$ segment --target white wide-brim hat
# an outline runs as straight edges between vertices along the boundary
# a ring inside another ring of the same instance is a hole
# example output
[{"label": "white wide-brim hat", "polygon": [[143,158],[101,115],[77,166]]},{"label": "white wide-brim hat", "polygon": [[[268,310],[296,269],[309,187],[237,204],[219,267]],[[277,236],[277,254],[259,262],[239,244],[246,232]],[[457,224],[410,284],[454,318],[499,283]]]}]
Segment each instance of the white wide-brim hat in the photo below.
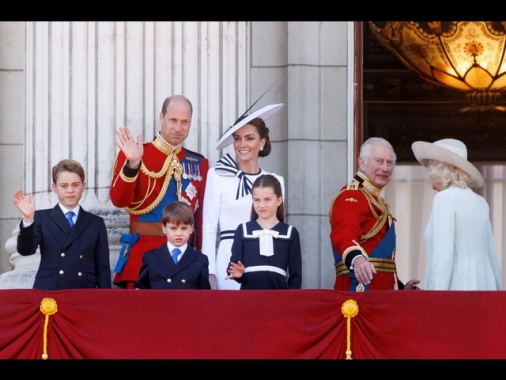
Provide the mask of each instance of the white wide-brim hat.
[{"label": "white wide-brim hat", "polygon": [[412,149],[415,156],[419,163],[426,167],[429,160],[434,160],[450,164],[468,173],[474,179],[473,187],[479,187],[483,186],[484,178],[476,167],[467,160],[467,149],[464,143],[455,139],[448,138],[429,143],[430,142],[417,141],[412,144]]},{"label": "white wide-brim hat", "polygon": [[264,120],[264,121],[270,117],[284,107],[284,102],[279,104],[274,104],[265,106],[249,115],[244,115],[240,118],[227,130],[223,134],[218,140],[216,149],[221,149],[233,143],[233,133],[243,126],[247,124],[252,120],[256,118],[260,118]]}]

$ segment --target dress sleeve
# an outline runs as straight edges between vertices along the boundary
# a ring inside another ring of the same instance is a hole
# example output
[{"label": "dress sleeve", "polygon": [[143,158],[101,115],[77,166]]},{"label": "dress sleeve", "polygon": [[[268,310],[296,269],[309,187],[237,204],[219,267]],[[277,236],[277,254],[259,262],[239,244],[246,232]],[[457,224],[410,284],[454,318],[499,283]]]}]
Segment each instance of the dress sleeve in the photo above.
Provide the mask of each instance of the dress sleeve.
[{"label": "dress sleeve", "polygon": [[218,175],[213,167],[208,171],[204,197],[204,199],[202,233],[202,252],[208,256],[209,260],[209,274],[216,274],[216,250],[218,227],[221,203],[221,187]]},{"label": "dress sleeve", "polygon": [[[244,238],[243,240],[244,234],[244,230],[246,227],[246,223],[241,223],[237,228],[234,235],[234,238],[231,250],[232,254],[231,255],[230,262],[238,263],[240,260],[244,265]],[[244,274],[242,278],[234,278],[237,282],[242,283],[244,278]],[[227,269],[227,273],[230,266],[230,263]]]}]

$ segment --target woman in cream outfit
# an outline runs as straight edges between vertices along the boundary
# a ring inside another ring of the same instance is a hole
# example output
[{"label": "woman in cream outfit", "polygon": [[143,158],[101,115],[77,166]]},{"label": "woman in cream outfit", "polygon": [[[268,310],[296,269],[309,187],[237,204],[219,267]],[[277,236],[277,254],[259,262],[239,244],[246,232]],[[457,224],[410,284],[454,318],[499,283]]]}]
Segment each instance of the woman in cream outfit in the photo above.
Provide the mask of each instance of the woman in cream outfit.
[{"label": "woman in cream outfit", "polygon": [[432,187],[438,193],[434,196],[431,214],[425,232],[425,239],[427,251],[427,267],[424,288],[428,290],[502,290],[502,279],[499,265],[495,250],[491,225],[489,205],[484,198],[473,191],[471,187],[481,187],[484,182],[482,175],[467,159],[467,150],[465,144],[456,139],[444,139],[431,143],[419,141],[412,144],[414,155],[421,164],[428,168]]},{"label": "woman in cream outfit", "polygon": [[202,252],[209,257],[209,269],[211,288],[221,290],[239,290],[240,285],[235,281],[227,280],[227,270],[230,260],[234,233],[238,225],[251,219],[252,202],[251,187],[256,178],[263,174],[274,174],[281,183],[284,195],[284,177],[265,171],[259,167],[259,157],[265,157],[271,152],[271,146],[269,136],[269,130],[265,125],[265,120],[281,109],[285,104],[275,104],[266,106],[247,116],[243,115],[235,124],[226,131],[218,141],[217,149],[221,149],[233,143],[237,162],[228,154],[222,157],[208,172],[204,199],[203,216],[203,231]]}]

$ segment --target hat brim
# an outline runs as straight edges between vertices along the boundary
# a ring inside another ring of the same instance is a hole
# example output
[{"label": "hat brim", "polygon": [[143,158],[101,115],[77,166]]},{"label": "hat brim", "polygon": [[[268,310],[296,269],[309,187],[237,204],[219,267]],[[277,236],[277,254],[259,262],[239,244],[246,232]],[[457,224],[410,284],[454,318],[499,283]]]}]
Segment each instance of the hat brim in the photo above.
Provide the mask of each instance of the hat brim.
[{"label": "hat brim", "polygon": [[483,186],[484,178],[476,167],[467,160],[455,153],[449,150],[429,142],[417,141],[412,144],[412,149],[415,156],[419,163],[426,167],[429,161],[432,160],[443,162],[450,164],[468,173],[473,179],[473,187],[479,187]]},{"label": "hat brim", "polygon": [[260,118],[264,120],[264,121],[273,115],[277,112],[284,107],[284,102],[279,104],[274,104],[265,106],[242,119],[237,122],[226,131],[218,140],[216,149],[221,149],[233,143],[233,133],[243,126],[247,124],[252,120],[256,118]]}]

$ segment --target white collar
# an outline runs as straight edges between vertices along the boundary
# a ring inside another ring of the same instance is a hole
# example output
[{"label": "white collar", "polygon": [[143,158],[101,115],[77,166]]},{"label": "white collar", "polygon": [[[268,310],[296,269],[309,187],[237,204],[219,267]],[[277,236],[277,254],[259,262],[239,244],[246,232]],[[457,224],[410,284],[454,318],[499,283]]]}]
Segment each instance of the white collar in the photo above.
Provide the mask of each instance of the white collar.
[{"label": "white collar", "polygon": [[61,209],[65,216],[68,211],[73,211],[76,217],[76,219],[78,215],[80,210],[80,206],[79,204],[73,209],[68,209],[64,207],[61,203],[58,203]]},{"label": "white collar", "polygon": [[183,253],[186,251],[188,244],[186,243],[179,247],[175,247],[175,246],[168,242],[166,243],[170,253],[171,251],[171,254],[174,248],[179,248],[182,254]]}]

